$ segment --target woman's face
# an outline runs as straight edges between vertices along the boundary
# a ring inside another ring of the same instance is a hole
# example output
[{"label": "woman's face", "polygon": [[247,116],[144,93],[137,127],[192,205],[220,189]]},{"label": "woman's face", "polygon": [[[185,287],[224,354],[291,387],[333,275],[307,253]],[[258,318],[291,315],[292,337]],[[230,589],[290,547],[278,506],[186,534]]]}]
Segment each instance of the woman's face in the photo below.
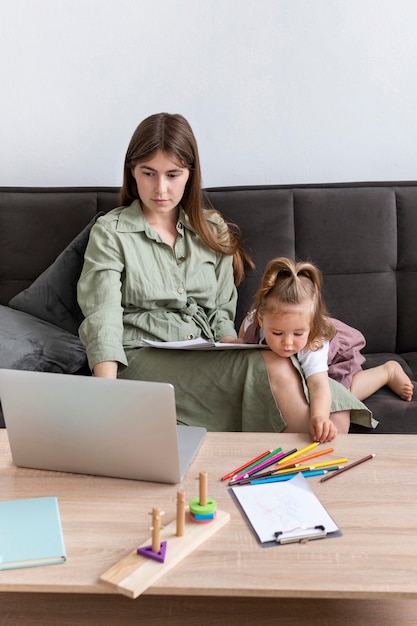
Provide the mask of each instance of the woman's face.
[{"label": "woman's face", "polygon": [[189,169],[174,161],[170,155],[162,151],[158,151],[149,159],[136,164],[133,170],[133,175],[136,181],[139,197],[141,201],[142,209],[145,215],[157,214],[166,214],[176,210],[183,196],[186,185],[190,174]]}]

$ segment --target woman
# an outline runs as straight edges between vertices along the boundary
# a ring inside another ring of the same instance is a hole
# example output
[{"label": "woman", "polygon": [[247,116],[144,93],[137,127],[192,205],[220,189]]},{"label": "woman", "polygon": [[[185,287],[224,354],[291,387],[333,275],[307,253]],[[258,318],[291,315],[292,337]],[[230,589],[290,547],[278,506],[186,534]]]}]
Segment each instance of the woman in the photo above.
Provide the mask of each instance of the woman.
[{"label": "woman", "polygon": [[[197,144],[191,128],[183,116],[160,113],[146,118],[134,132],[126,154],[120,207],[100,218],[92,229],[78,288],[78,299],[85,318],[80,328],[80,336],[86,348],[90,367],[95,376],[169,382],[175,386],[178,422],[200,425],[214,431],[279,431],[308,432],[308,405],[303,388],[302,377],[288,360],[263,350],[185,351],[142,347],[141,340],[177,341],[200,337],[226,342],[237,341],[234,321],[237,297],[236,285],[242,280],[245,262],[252,263],[242,249],[237,228],[225,222],[221,215],[204,202]],[[332,406],[333,418],[346,424],[346,411],[356,409],[368,425],[370,417],[366,407],[346,391],[335,398]]]}]

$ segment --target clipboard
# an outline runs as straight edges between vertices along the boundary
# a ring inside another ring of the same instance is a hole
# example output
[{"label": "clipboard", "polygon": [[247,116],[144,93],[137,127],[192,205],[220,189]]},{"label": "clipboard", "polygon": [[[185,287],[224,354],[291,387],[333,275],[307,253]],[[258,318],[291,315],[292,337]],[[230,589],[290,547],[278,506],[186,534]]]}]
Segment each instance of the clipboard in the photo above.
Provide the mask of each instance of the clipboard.
[{"label": "clipboard", "polygon": [[255,485],[242,485],[229,488],[229,492],[262,547],[268,547],[293,543],[306,543],[313,540],[341,536],[342,532],[310,487],[305,477],[300,472],[287,481]]}]

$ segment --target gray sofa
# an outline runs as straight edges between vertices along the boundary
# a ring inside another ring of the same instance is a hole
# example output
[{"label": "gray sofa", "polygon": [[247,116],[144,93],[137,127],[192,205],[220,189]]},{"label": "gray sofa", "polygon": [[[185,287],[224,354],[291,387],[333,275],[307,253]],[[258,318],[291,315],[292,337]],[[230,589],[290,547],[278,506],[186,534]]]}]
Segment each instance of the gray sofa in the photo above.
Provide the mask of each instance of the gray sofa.
[{"label": "gray sofa", "polygon": [[[389,358],[399,360],[413,380],[417,379],[417,182],[396,182],[279,186],[226,187],[206,189],[213,206],[240,226],[247,247],[256,262],[256,269],[248,271],[246,279],[239,288],[238,325],[249,307],[267,260],[279,255],[314,261],[323,272],[325,297],[330,314],[361,330],[367,339],[365,367],[374,366]],[[77,329],[82,317],[76,301],[75,289],[90,228],[100,212],[106,212],[118,205],[118,188],[0,188],[0,367],[40,370],[88,375],[84,351],[78,339]],[[374,432],[354,425],[353,432],[398,433],[417,433],[417,397],[407,404],[385,387],[366,401],[380,424]]]}]

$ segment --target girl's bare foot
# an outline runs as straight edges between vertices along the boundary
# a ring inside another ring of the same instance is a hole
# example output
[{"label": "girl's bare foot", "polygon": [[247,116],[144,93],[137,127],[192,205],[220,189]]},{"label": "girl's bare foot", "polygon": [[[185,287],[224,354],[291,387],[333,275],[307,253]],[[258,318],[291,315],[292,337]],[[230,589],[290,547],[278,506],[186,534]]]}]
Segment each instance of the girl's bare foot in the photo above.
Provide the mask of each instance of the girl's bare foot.
[{"label": "girl's bare foot", "polygon": [[387,386],[405,401],[411,401],[414,390],[413,384],[401,366],[397,361],[388,361],[385,365],[389,372]]}]

